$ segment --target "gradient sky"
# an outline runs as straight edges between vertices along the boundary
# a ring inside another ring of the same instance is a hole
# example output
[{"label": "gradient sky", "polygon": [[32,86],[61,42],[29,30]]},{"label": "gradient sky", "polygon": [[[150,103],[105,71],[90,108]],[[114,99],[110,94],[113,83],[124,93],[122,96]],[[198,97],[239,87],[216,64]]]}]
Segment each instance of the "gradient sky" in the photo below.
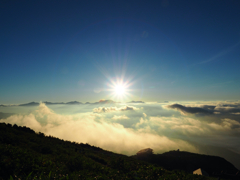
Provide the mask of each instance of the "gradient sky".
[{"label": "gradient sky", "polygon": [[75,100],[83,102],[93,102],[103,99],[119,100],[111,96],[108,90],[113,83],[119,79],[128,84],[129,95],[121,99],[123,101],[137,100],[148,101],[154,101],[213,100],[240,100],[240,90],[240,0],[203,0],[199,1],[185,0],[139,1],[119,1],[115,0],[87,1],[9,1],[5,0],[0,2],[0,78],[0,104],[23,103],[31,101],[50,101],[54,102]]}]

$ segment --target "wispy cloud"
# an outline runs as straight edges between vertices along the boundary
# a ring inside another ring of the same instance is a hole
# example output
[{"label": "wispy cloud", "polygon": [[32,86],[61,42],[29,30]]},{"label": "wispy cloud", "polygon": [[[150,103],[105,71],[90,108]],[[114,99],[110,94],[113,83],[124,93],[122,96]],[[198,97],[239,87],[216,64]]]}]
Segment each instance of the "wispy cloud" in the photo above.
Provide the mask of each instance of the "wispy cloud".
[{"label": "wispy cloud", "polygon": [[234,50],[240,45],[240,40],[239,42],[230,47],[227,48],[217,54],[210,58],[206,60],[201,61],[197,63],[191,65],[193,66],[207,63],[218,60],[220,57],[224,56]]}]

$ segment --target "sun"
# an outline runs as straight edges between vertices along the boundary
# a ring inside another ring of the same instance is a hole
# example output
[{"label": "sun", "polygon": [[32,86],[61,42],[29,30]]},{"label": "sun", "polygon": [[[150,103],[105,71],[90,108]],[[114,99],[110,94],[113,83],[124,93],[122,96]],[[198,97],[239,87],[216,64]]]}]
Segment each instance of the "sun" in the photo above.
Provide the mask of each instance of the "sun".
[{"label": "sun", "polygon": [[125,86],[121,84],[117,84],[116,86],[115,84],[114,90],[116,95],[120,96],[124,96],[126,92],[126,87],[123,87]]},{"label": "sun", "polygon": [[109,83],[108,84],[109,89],[107,90],[111,92],[109,95],[109,99],[110,98],[117,101],[122,101],[126,100],[131,96],[130,91],[131,91],[130,86],[133,84],[126,80],[125,80],[122,78],[111,78]]}]

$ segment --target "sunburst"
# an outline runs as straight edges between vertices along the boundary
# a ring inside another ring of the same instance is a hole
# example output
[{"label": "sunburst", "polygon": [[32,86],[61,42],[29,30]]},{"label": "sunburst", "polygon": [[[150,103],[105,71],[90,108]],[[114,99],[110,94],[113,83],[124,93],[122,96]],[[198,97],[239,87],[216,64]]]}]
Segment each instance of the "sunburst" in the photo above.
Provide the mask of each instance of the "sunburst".
[{"label": "sunburst", "polygon": [[130,90],[131,83],[128,81],[124,81],[124,79],[122,78],[117,78],[115,79],[111,79],[109,84],[108,85],[109,89],[107,89],[111,92],[110,97],[112,99],[114,99],[118,101],[122,101],[127,100],[130,95],[132,94],[130,94],[131,88]]}]

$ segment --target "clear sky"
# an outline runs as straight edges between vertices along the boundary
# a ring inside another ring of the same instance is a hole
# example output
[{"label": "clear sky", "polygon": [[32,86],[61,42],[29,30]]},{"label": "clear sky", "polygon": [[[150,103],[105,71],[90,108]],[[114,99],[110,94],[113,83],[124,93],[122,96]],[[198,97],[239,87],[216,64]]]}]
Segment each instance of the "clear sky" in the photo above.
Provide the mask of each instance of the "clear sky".
[{"label": "clear sky", "polygon": [[103,99],[111,99],[115,101],[128,101],[132,100],[154,101],[213,100],[240,100],[240,90],[240,0],[204,0],[194,1],[190,0],[128,1],[111,0],[79,1],[46,0],[42,1],[12,1],[2,0],[0,4],[0,95],[0,104],[23,103],[31,101],[50,101],[54,102],[75,100],[83,102],[94,102]]}]

